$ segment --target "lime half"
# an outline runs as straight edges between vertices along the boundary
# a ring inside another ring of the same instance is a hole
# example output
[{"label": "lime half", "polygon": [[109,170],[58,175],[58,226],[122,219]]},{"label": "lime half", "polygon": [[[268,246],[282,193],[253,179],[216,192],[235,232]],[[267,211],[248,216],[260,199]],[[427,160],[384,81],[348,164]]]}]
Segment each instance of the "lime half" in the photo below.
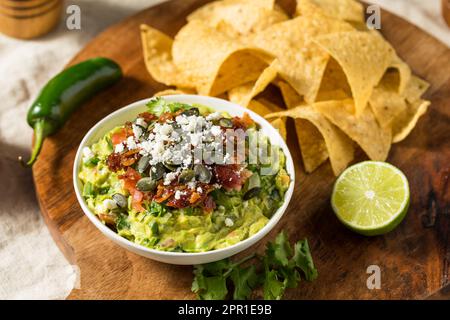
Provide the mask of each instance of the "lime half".
[{"label": "lime half", "polygon": [[339,220],[349,228],[358,233],[369,236],[384,234],[394,229],[403,219],[408,209],[410,198],[409,188],[407,179],[403,173],[395,167],[385,162],[369,161],[365,161],[354,165],[346,169],[339,177],[335,183],[332,195],[331,201],[333,209]]}]

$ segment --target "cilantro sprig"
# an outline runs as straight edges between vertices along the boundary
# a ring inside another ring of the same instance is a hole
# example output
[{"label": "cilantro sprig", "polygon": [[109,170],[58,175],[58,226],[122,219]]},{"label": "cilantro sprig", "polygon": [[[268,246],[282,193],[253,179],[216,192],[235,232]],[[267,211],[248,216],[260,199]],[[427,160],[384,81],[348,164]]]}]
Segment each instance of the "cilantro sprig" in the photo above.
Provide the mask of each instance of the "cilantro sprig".
[{"label": "cilantro sprig", "polygon": [[229,298],[236,300],[250,299],[256,289],[262,288],[264,299],[270,300],[281,299],[286,289],[297,287],[303,275],[306,280],[311,281],[317,278],[318,274],[313,262],[308,243],[306,239],[296,242],[293,250],[286,234],[283,230],[276,238],[274,242],[268,242],[264,256],[254,254],[234,263],[228,258],[216,262],[194,266],[194,279],[192,285],[192,290],[199,299],[210,300],[223,300]]}]

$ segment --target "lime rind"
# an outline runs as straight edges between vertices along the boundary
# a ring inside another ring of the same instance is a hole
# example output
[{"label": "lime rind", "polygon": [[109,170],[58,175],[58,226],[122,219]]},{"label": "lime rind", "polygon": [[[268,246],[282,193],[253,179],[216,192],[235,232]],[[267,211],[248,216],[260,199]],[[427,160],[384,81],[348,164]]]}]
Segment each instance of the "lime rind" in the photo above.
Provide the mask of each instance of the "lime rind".
[{"label": "lime rind", "polygon": [[365,235],[376,235],[383,234],[392,230],[402,221],[408,209],[410,194],[408,182],[403,173],[397,168],[385,162],[369,161],[364,161],[346,169],[337,179],[334,186],[331,201],[334,212],[340,221],[352,230]]}]

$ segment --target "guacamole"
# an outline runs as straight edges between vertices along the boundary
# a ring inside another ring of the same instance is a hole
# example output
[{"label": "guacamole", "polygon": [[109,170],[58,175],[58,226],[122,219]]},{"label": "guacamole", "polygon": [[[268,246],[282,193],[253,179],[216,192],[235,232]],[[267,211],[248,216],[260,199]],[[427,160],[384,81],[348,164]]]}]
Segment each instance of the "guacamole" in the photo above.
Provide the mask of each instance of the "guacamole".
[{"label": "guacamole", "polygon": [[[258,233],[282,204],[291,180],[285,169],[285,156],[279,147],[272,146],[270,153],[276,152],[277,166],[270,161],[250,163],[251,149],[248,137],[257,132],[260,127],[246,114],[241,117],[233,117],[225,113],[220,113],[203,106],[167,102],[161,98],[155,98],[148,102],[148,111],[137,115],[135,119],[111,130],[95,143],[83,149],[83,157],[79,177],[83,184],[83,195],[88,206],[102,222],[123,237],[140,245],[159,250],[179,252],[202,252],[227,247]],[[224,147],[230,140],[227,135],[230,130],[241,130],[247,133],[242,151],[245,161],[237,161],[237,156]],[[264,168],[276,168],[272,174],[262,174]],[[266,144],[270,146],[267,137],[262,137]]]}]

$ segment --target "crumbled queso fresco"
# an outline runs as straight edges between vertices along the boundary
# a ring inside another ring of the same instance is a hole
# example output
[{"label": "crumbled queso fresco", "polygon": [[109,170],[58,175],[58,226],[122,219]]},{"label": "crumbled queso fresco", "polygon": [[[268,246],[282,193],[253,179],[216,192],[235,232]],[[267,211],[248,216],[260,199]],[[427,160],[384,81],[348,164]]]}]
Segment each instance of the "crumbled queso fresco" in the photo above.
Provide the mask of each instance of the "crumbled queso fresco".
[{"label": "crumbled queso fresco", "polygon": [[[214,112],[205,117],[193,115],[189,116],[182,114],[177,116],[174,121],[169,120],[164,123],[155,123],[153,129],[146,135],[148,125],[143,118],[137,118],[135,122],[132,126],[133,132],[133,136],[128,137],[124,142],[120,143],[115,146],[114,152],[121,153],[127,150],[140,149],[139,153],[143,156],[149,156],[149,165],[153,166],[159,163],[170,163],[178,166],[174,172],[165,173],[164,178],[164,185],[169,185],[184,169],[188,168],[193,164],[202,163],[202,150],[217,150],[222,147],[225,140],[225,135],[220,126],[214,125],[212,121],[221,118],[220,112]],[[223,161],[226,162],[230,159],[230,155],[223,150],[224,154]],[[192,189],[196,188],[195,180],[187,184]],[[178,198],[182,195],[178,194],[174,196]]]}]

